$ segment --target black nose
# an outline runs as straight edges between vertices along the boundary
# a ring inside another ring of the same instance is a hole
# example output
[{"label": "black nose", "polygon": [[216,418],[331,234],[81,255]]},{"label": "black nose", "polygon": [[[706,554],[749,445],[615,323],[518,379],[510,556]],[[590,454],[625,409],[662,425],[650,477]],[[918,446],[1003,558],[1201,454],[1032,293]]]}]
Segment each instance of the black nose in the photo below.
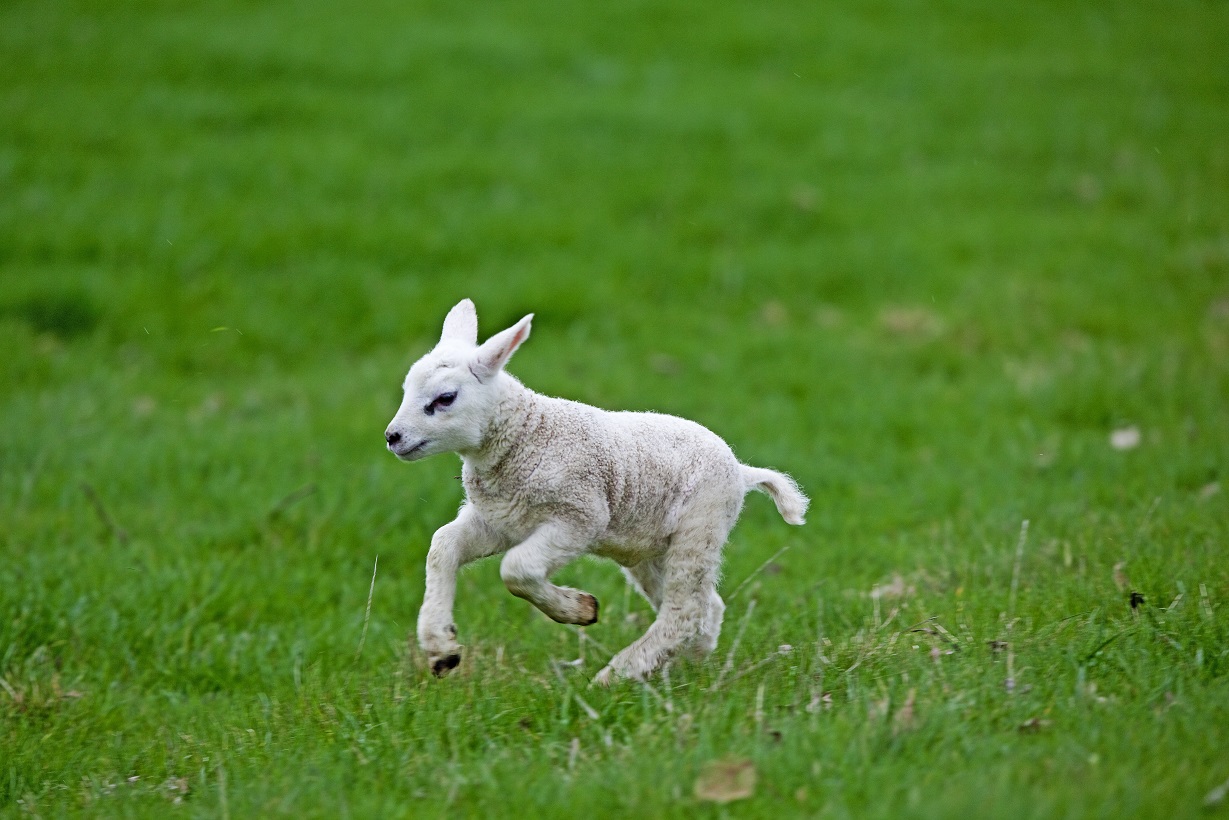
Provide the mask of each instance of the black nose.
[{"label": "black nose", "polygon": [[386,432],[386,441],[388,445],[393,445],[399,442],[402,438],[400,432]]}]

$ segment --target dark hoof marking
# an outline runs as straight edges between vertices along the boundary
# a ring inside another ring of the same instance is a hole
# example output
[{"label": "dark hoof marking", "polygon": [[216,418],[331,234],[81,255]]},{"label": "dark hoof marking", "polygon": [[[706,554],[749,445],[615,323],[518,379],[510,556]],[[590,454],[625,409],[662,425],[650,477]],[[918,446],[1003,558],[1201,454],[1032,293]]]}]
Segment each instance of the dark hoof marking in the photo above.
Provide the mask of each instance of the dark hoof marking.
[{"label": "dark hoof marking", "polygon": [[592,615],[590,619],[580,622],[579,625],[584,626],[591,625],[598,622],[600,605],[598,600],[594,596],[590,595],[586,597],[592,602]]},{"label": "dark hoof marking", "polygon": [[459,665],[461,659],[459,654],[452,654],[439,659],[434,662],[431,667],[433,675],[440,678]]}]

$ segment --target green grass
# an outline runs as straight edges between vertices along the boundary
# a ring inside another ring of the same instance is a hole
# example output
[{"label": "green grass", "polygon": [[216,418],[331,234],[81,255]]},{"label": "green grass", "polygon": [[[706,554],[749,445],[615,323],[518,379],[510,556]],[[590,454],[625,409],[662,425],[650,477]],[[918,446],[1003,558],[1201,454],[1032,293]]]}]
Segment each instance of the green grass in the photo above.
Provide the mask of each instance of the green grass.
[{"label": "green grass", "polygon": [[[966,817],[1205,816],[1204,797],[1229,776],[1229,5],[1210,1],[1005,5],[966,2],[553,4],[8,1],[0,9],[0,812],[140,816],[681,816]],[[405,368],[433,342],[445,310],[464,295],[476,299],[484,335],[534,310],[535,333],[509,368],[535,389],[613,408],[665,410],[701,421],[729,440],[745,461],[791,471],[815,499],[807,526],[787,528],[764,498],[752,498],[726,552],[725,594],[788,546],[732,600],[717,656],[642,686],[589,691],[586,680],[652,617],[611,564],[585,561],[562,574],[601,598],[603,619],[580,639],[503,590],[494,561],[462,574],[457,619],[467,657],[448,680],[434,681],[410,644],[429,537],[461,500],[455,459],[400,465],[381,448]],[[692,788],[711,760],[749,759],[758,775],[754,796],[722,807],[697,800]],[[1111,432],[1138,427],[1138,447],[1113,449]]]}]

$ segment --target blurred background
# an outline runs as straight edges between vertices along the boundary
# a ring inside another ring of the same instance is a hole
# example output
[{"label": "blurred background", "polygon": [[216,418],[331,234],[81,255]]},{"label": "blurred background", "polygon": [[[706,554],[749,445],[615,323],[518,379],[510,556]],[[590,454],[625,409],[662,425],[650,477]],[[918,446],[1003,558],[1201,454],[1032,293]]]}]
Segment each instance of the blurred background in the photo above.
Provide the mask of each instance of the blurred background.
[{"label": "blurred background", "polygon": [[[535,310],[535,337],[512,368],[536,389],[611,406],[692,415],[731,439],[745,456],[796,471],[818,490],[896,496],[872,485],[925,473],[921,491],[1038,456],[1048,438],[1142,423],[1157,413],[1201,427],[1222,420],[1229,316],[1229,100],[1224,6],[1193,1],[1168,6],[1161,26],[1153,3],[988,7],[975,3],[629,3],[600,8],[510,2],[465,9],[436,3],[14,2],[4,5],[0,78],[0,300],[6,498],[22,495],[18,474],[40,462],[119,484],[187,481],[179,467],[255,472],[329,453],[351,470],[381,469],[380,429],[395,407],[400,374],[434,339],[443,313],[463,295],[476,299],[485,335]],[[968,451],[953,463],[934,445],[955,433]],[[1216,464],[1181,479],[1202,486]],[[241,448],[238,464],[213,448]]]}]

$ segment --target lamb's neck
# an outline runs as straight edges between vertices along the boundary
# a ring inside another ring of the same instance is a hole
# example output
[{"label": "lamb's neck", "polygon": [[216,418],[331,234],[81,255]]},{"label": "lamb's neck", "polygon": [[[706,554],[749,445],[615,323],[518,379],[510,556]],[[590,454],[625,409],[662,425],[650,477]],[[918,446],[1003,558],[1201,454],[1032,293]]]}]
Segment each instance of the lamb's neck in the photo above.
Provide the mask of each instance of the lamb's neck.
[{"label": "lamb's neck", "polygon": [[479,476],[492,477],[502,472],[506,466],[516,461],[518,455],[531,440],[542,419],[538,395],[507,374],[501,374],[502,395],[496,410],[487,428],[481,445],[475,450],[461,455],[467,466]]}]

